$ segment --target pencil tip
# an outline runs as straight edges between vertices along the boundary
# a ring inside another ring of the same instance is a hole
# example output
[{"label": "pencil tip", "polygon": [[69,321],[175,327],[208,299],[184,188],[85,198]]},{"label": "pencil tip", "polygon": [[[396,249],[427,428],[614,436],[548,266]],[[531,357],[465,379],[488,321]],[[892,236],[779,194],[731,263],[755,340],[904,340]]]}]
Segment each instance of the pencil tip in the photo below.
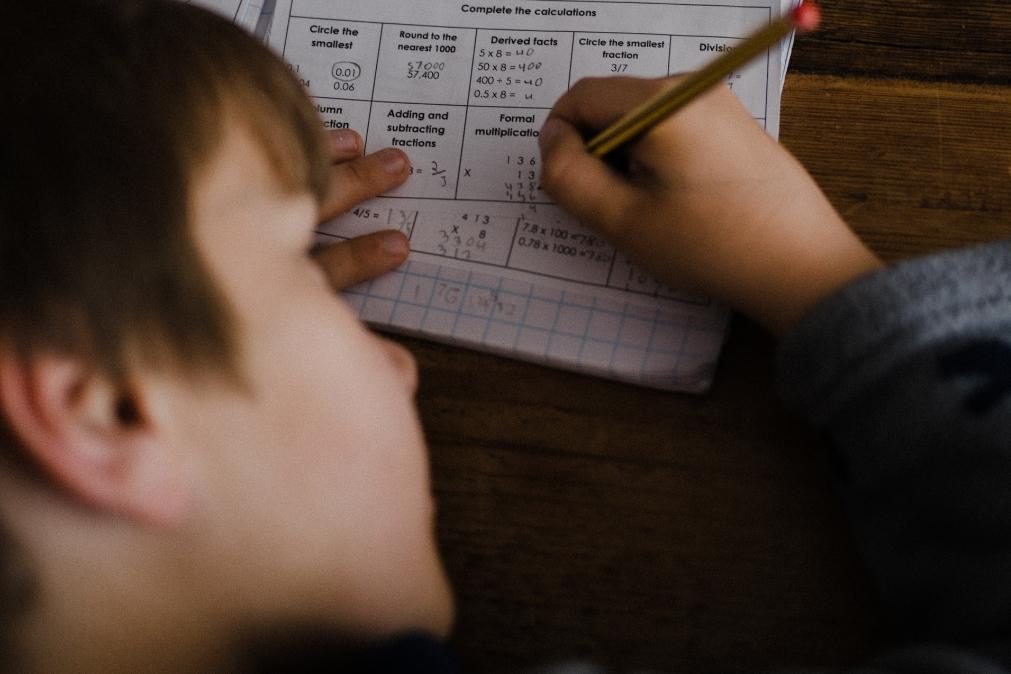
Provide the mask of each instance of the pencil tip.
[{"label": "pencil tip", "polygon": [[798,30],[802,32],[810,32],[816,30],[821,20],[821,11],[817,4],[811,0],[805,0],[802,4],[795,8],[791,13],[791,18],[793,23]]}]

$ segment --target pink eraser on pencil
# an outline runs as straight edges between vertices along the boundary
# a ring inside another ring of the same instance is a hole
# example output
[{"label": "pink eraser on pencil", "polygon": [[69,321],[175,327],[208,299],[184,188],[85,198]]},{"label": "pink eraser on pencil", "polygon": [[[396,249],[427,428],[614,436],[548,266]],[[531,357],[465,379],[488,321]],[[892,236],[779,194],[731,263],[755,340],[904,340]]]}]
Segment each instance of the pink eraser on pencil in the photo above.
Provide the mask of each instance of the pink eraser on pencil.
[{"label": "pink eraser on pencil", "polygon": [[791,18],[793,23],[798,30],[802,32],[810,32],[815,30],[818,26],[821,20],[821,12],[819,7],[811,0],[805,0],[802,4],[795,8],[791,13]]}]

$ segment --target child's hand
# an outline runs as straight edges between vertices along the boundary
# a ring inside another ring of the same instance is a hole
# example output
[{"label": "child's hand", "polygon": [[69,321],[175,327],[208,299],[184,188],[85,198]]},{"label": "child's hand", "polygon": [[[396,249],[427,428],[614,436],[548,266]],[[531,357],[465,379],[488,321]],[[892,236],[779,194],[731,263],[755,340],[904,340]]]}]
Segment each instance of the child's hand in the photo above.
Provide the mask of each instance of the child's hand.
[{"label": "child's hand", "polygon": [[[325,222],[349,210],[362,201],[382,194],[402,184],[407,177],[410,164],[403,152],[393,149],[385,149],[368,156],[362,156],[363,141],[355,131],[331,131],[331,156],[333,161],[330,194],[321,208],[320,221]],[[347,288],[380,275],[402,264],[409,254],[408,238],[397,230],[387,230],[359,237],[329,246],[316,252],[315,258],[336,290]]]},{"label": "child's hand", "polygon": [[582,80],[558,101],[541,134],[543,188],[582,222],[600,232],[662,282],[699,290],[728,302],[778,333],[792,326],[814,302],[861,274],[881,265],[875,256],[855,237],[802,166],[760,128],[728,89],[720,86],[651,131],[629,149],[630,172],[621,174],[585,151],[585,140],[649,97],[671,84],[671,80],[611,78]]}]

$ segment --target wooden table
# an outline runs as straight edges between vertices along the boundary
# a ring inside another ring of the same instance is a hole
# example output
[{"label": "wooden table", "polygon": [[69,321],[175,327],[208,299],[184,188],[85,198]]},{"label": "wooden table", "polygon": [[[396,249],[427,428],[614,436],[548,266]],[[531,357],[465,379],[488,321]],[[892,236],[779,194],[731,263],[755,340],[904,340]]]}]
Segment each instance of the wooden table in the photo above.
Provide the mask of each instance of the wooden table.
[{"label": "wooden table", "polygon": [[[614,665],[682,672],[751,671],[776,667],[845,665],[881,647],[873,596],[830,488],[820,439],[771,395],[773,341],[750,323],[736,319],[711,394],[705,397],[666,394],[408,339],[422,369],[420,404],[431,446],[441,542],[459,601],[455,646],[469,672],[493,672],[576,656]],[[1004,0],[905,0],[824,0],[825,30],[797,42],[783,103],[782,141],[808,166],[843,215],[872,248],[889,260],[1011,235],[1011,4]]]}]

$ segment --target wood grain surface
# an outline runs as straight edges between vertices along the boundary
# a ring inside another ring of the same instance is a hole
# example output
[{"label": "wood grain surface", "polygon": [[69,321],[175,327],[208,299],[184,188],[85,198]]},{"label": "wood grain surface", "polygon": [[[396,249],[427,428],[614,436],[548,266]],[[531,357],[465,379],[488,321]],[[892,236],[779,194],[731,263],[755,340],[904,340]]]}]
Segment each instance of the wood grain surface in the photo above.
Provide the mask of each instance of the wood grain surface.
[{"label": "wood grain surface", "polygon": [[[467,672],[499,672],[569,658],[590,659],[628,671],[639,667],[671,672],[740,672],[852,664],[884,644],[872,593],[831,492],[820,440],[776,401],[772,376],[775,343],[752,324],[736,318],[711,394],[701,397],[661,393],[414,340],[404,340],[419,358],[422,378],[419,400],[431,447],[441,543],[459,601],[455,646]],[[824,0],[826,29],[797,43],[783,103],[782,141],[805,163],[858,234],[889,260],[1011,235],[1011,4],[1004,0],[975,0],[971,5],[944,0]]]}]

